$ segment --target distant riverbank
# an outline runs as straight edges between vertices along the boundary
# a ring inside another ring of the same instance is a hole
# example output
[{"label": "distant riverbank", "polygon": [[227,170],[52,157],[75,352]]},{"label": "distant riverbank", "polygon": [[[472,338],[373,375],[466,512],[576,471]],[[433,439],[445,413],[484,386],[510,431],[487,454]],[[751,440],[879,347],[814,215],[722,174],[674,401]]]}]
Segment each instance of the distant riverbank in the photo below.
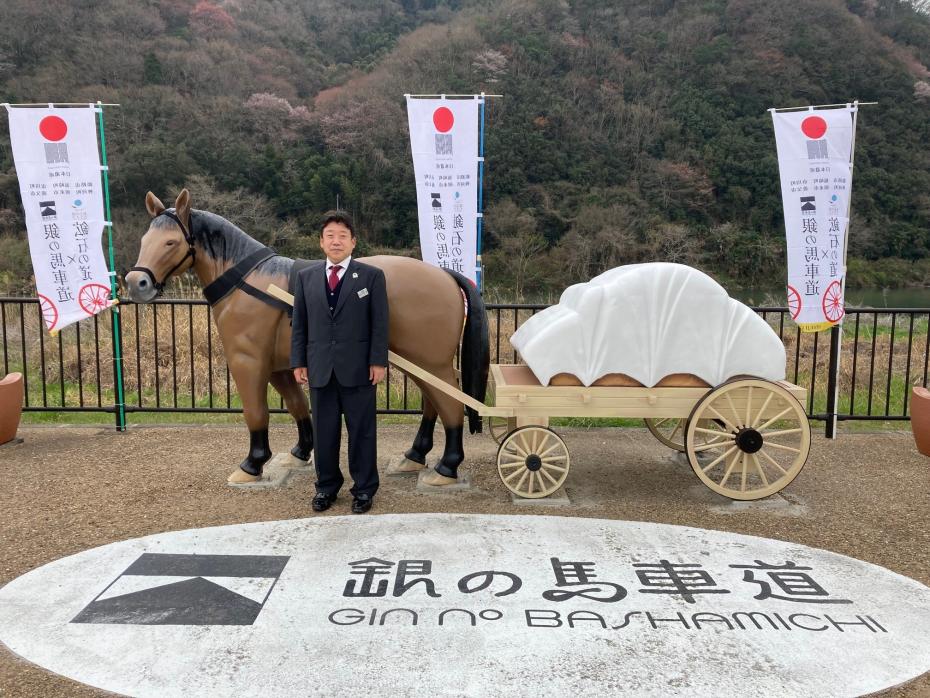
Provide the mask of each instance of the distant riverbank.
[{"label": "distant riverbank", "polygon": [[[857,308],[930,308],[930,288],[903,288],[893,289],[871,288],[851,288],[846,290],[846,306]],[[784,290],[779,288],[761,290],[755,289],[734,290],[730,292],[732,296],[752,306],[770,305],[781,306],[786,305],[786,300]]]}]

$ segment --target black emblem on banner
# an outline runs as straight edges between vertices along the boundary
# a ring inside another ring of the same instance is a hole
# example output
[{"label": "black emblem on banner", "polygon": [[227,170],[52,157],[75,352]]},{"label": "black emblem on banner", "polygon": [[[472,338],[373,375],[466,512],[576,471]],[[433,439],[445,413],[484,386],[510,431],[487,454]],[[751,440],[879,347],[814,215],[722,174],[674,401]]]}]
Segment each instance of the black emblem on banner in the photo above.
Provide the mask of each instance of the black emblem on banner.
[{"label": "black emblem on banner", "polygon": [[40,201],[39,204],[41,215],[43,220],[57,220],[56,201]]},{"label": "black emblem on banner", "polygon": [[249,625],[253,624],[290,558],[286,556],[156,554],[147,553],[142,555],[73,619],[72,623],[155,625]]}]

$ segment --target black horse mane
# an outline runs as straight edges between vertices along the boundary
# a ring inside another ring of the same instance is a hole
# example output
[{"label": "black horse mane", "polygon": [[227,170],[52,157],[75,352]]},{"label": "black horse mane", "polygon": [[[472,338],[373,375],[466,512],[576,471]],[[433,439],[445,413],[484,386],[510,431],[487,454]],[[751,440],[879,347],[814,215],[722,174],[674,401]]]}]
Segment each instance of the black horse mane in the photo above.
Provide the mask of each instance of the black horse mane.
[{"label": "black horse mane", "polygon": [[[264,246],[228,220],[211,212],[193,209],[190,218],[191,235],[204,253],[212,259],[229,262],[235,264]],[[289,275],[294,262],[292,258],[282,256],[275,256],[261,264],[259,268],[265,273]],[[178,226],[174,220],[166,216],[154,218],[152,225],[157,228]],[[170,207],[169,212],[175,213],[175,209]]]}]

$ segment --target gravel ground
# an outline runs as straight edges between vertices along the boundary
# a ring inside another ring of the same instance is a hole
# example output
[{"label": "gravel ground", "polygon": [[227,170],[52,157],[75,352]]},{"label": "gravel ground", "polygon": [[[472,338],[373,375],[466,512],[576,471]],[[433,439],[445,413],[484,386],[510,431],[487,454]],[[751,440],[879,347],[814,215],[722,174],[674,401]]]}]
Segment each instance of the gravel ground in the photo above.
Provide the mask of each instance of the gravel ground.
[{"label": "gravel ground", "polygon": [[[496,444],[486,435],[466,437],[465,447],[474,489],[456,494],[416,493],[412,477],[384,477],[371,514],[425,512],[548,515],[648,521],[716,529],[791,541],[851,556],[883,566],[930,586],[930,460],[917,453],[909,432],[842,433],[833,443],[815,434],[808,463],[794,483],[773,500],[747,507],[717,496],[701,485],[685,461],[660,445],[645,429],[559,429],[571,452],[572,466],[566,485],[570,507],[516,507],[495,473]],[[307,475],[295,476],[285,488],[245,491],[229,488],[224,481],[246,452],[247,436],[239,426],[133,427],[123,435],[105,427],[22,427],[24,443],[0,447],[0,468],[8,478],[0,493],[0,585],[52,560],[112,542],[170,530],[311,516],[312,479]],[[108,695],[37,668],[2,648],[0,652],[0,695],[40,697]],[[379,432],[379,449],[383,461],[406,450],[416,430],[413,425],[384,425]],[[908,685],[882,694],[899,697],[930,696],[930,673]],[[297,436],[291,428],[272,427],[271,444],[276,451],[288,450]],[[327,515],[347,515],[351,499],[344,494]]]}]

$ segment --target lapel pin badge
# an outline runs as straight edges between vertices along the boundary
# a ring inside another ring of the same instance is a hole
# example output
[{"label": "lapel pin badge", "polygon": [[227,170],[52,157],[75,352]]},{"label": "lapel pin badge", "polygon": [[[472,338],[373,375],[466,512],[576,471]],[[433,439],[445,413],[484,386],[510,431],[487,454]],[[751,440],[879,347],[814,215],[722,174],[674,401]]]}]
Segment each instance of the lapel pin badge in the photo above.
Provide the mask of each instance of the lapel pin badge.
[{"label": "lapel pin badge", "polygon": [[353,273],[352,277],[353,279],[357,279],[358,278],[358,274],[357,273]]}]

